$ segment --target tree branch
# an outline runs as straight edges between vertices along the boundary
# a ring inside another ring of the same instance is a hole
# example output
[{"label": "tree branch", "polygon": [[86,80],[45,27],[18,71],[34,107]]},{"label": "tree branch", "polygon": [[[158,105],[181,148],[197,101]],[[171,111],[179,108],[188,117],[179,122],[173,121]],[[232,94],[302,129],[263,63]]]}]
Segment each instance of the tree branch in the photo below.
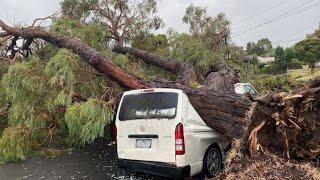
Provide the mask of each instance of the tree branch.
[{"label": "tree branch", "polygon": [[56,13],[55,13],[49,16],[42,18],[36,18],[33,22],[31,26],[31,27],[35,27],[36,23],[39,21],[41,22],[37,25],[40,26],[42,22],[49,19],[53,19],[55,15],[56,17],[56,15],[60,12]]},{"label": "tree branch", "polygon": [[5,32],[0,32],[0,37],[5,37],[9,36],[9,33]]},{"label": "tree branch", "polygon": [[131,89],[142,89],[152,87],[148,83],[141,80],[141,79],[126,72],[118,66],[111,60],[105,57],[100,53],[91,47],[79,41],[79,40],[63,36],[48,32],[40,28],[28,28],[20,29],[6,25],[1,19],[0,22],[0,27],[10,35],[21,37],[25,39],[35,39],[37,38],[42,39],[56,46],[72,50],[73,52],[77,54],[85,61],[92,66],[99,72],[115,80],[121,85],[126,88]]},{"label": "tree branch", "polygon": [[5,37],[3,37],[5,38],[0,41],[0,45],[8,40],[13,36],[9,35]]},{"label": "tree branch", "polygon": [[183,84],[188,86],[191,81],[196,81],[196,74],[194,69],[192,65],[188,63],[170,58],[165,58],[153,53],[147,51],[141,50],[135,48],[116,46],[113,50],[113,51],[118,53],[127,54],[127,53],[141,59],[145,62],[152,65],[159,67],[170,72],[178,75],[178,81],[182,83]]}]

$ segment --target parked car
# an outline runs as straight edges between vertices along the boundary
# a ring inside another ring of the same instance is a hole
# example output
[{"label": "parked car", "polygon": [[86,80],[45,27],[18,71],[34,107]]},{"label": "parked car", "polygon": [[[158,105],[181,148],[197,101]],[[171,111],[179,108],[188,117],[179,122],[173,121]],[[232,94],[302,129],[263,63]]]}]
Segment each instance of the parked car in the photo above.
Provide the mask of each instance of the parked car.
[{"label": "parked car", "polygon": [[180,178],[188,177],[196,175],[202,172],[208,177],[212,177],[218,174],[222,167],[222,162],[226,149],[230,143],[227,139],[206,125],[189,101],[187,96],[182,90],[157,88],[153,89],[126,91],[123,95],[119,105],[116,117],[117,139],[117,149],[119,161],[118,166],[128,171],[139,172],[161,176]]},{"label": "parked car", "polygon": [[238,83],[234,85],[235,89],[235,92],[238,94],[249,94],[255,96],[259,95],[258,91],[249,83]]}]

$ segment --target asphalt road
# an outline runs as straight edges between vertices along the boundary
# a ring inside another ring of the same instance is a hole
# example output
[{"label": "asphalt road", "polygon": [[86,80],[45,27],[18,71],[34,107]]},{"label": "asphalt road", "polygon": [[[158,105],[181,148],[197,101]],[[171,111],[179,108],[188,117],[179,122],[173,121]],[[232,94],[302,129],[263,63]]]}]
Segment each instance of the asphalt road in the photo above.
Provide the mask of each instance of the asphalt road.
[{"label": "asphalt road", "polygon": [[18,180],[22,179],[31,180],[46,179],[50,180],[63,179],[69,180],[70,179],[87,179],[104,180],[108,179],[125,180],[155,179],[163,179],[163,178],[144,175],[140,174],[130,175],[126,175],[122,170],[117,167],[116,162],[117,161],[116,148],[114,145],[109,145],[105,140],[99,140],[94,143],[82,149],[74,150],[68,154],[55,158],[33,157],[28,158],[27,160],[22,162],[3,165],[0,165],[0,180]]}]

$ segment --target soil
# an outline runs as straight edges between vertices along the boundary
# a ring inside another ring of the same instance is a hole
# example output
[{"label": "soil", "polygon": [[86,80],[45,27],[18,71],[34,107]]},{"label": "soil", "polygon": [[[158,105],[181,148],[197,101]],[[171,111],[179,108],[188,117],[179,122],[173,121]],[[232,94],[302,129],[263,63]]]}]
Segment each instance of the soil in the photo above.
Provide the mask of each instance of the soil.
[{"label": "soil", "polygon": [[138,174],[127,174],[122,170],[117,167],[117,161],[116,146],[108,144],[108,142],[102,139],[100,139],[95,142],[81,149],[74,150],[67,154],[56,158],[36,157],[31,157],[22,162],[0,165],[0,180],[9,180],[24,179],[28,180],[41,179],[51,180],[62,179],[93,179],[97,180],[104,179],[130,180],[151,179],[163,179],[163,178]]}]

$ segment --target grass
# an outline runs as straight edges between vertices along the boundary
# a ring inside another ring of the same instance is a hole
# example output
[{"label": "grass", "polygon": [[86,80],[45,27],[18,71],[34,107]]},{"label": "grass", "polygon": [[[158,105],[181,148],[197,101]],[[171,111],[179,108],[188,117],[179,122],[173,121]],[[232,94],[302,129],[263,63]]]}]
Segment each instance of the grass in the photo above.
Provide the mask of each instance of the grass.
[{"label": "grass", "polygon": [[311,74],[311,72],[310,68],[304,67],[303,69],[291,70],[288,71],[288,75],[290,75],[293,79],[293,80],[297,81],[301,81],[306,82],[304,81],[309,81],[317,77],[320,77],[320,68],[316,68],[314,74]]},{"label": "grass", "polygon": [[249,82],[254,85],[260,94],[265,94],[278,89],[278,91],[280,91],[287,92],[300,86],[305,84],[305,82],[312,80],[318,77],[320,77],[320,67],[316,68],[314,74],[311,74],[311,69],[306,66],[303,69],[291,70],[288,71],[288,73],[275,75],[265,74],[255,76],[255,78],[250,81]]}]

